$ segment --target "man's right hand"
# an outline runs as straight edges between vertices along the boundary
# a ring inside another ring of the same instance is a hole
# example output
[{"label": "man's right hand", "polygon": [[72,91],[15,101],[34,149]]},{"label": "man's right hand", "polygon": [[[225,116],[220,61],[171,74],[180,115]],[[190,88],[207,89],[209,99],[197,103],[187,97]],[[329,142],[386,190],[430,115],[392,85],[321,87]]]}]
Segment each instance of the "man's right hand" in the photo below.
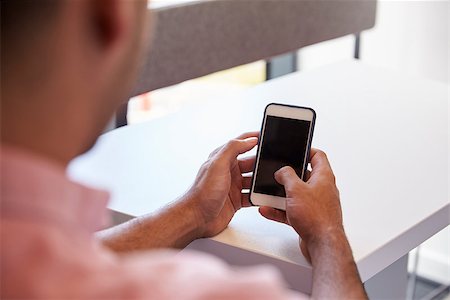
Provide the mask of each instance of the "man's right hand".
[{"label": "man's right hand", "polygon": [[306,182],[302,181],[291,167],[283,167],[274,174],[276,180],[285,187],[286,195],[286,212],[268,207],[260,207],[260,213],[266,218],[291,225],[302,238],[300,247],[304,255],[311,261],[313,268],[313,277],[312,298],[352,299],[368,299],[359,277],[350,246],[345,235],[342,222],[342,215],[338,190],[335,183],[335,178],[325,153],[316,149],[311,149],[311,171]]},{"label": "man's right hand", "polygon": [[[309,174],[307,182],[302,181],[291,167],[287,166],[280,169],[274,175],[276,180],[285,187],[286,195],[286,212],[268,207],[260,207],[260,213],[266,218],[291,225],[296,231],[307,245],[319,239],[332,235],[343,232],[342,217],[338,190],[335,183],[335,178],[332,170],[325,153],[316,149],[311,149],[311,162],[312,170]],[[306,257],[310,257],[303,243],[301,249]]]}]

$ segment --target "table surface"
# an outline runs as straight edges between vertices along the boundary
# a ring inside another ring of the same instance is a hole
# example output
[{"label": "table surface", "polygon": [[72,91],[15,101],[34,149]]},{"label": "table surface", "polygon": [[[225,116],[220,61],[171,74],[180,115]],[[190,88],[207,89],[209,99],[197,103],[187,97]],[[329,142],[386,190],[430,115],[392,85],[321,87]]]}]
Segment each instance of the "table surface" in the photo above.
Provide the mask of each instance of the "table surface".
[{"label": "table surface", "polygon": [[170,7],[184,5],[193,4],[204,1],[205,0],[153,0],[149,2],[148,7],[150,9],[162,9]]},{"label": "table surface", "polygon": [[[313,145],[327,152],[336,176],[341,195],[345,227],[363,282],[372,277],[449,224],[449,156],[448,101],[449,89],[447,85],[367,66],[355,61],[346,61],[310,71],[294,73],[224,97],[219,94],[207,104],[190,106],[164,118],[115,130],[102,136],[92,150],[71,163],[67,172],[73,179],[92,186],[111,190],[110,209],[135,217],[153,211],[184,193],[193,181],[199,167],[213,149],[242,132],[253,130],[259,130],[264,108],[268,103],[276,102],[313,107],[317,113],[317,119]],[[239,211],[226,230],[212,239],[218,242],[304,267],[310,267],[298,249],[298,237],[291,228],[262,218],[254,207]]]}]

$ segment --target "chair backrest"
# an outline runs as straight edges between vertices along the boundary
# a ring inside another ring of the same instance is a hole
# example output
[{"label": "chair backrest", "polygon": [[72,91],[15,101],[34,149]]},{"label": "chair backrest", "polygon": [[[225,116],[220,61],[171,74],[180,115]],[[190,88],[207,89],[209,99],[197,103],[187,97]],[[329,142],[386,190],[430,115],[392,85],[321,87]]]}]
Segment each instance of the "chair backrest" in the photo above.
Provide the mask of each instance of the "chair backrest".
[{"label": "chair backrest", "polygon": [[142,72],[133,93],[137,95],[222,70],[296,50],[302,47],[350,34],[358,33],[375,26],[376,0],[211,0],[203,0],[157,7],[149,10],[157,20],[152,45],[143,63]]}]

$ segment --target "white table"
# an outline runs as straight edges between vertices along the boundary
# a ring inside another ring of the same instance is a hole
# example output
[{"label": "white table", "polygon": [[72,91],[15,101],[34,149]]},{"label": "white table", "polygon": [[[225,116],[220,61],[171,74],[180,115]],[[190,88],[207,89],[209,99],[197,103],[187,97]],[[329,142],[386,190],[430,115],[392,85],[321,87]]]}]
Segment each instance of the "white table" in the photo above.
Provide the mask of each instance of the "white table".
[{"label": "white table", "polygon": [[[192,183],[199,167],[213,149],[242,132],[259,129],[264,107],[272,101],[313,107],[318,112],[313,145],[326,151],[334,169],[341,195],[345,227],[361,277],[371,295],[388,298],[405,297],[407,253],[448,225],[450,212],[448,188],[449,133],[448,124],[449,106],[447,85],[369,67],[353,60],[328,66],[312,71],[296,73],[273,80],[224,98],[219,95],[206,105],[192,106],[164,118],[119,129],[104,135],[90,152],[75,160],[69,167],[69,174],[75,179],[92,186],[107,188],[111,191],[110,209],[131,216],[137,216],[154,210],[182,194]],[[263,219],[254,208],[240,210],[225,231],[212,239],[200,240],[191,244],[191,248],[212,252],[233,264],[272,263],[281,269],[292,288],[309,293],[311,282],[311,268],[299,251],[297,235],[290,227]]]}]

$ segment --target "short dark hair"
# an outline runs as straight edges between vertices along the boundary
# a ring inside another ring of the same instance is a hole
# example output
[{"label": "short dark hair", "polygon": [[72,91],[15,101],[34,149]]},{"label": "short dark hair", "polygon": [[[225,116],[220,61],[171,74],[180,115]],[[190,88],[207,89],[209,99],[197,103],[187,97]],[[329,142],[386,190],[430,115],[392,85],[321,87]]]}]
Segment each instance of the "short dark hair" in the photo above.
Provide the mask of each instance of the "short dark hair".
[{"label": "short dark hair", "polygon": [[56,10],[59,5],[60,1],[56,0],[0,0],[1,6],[1,30],[7,32],[31,24],[38,26],[42,25],[54,15]]},{"label": "short dark hair", "polygon": [[1,26],[1,44],[2,52],[6,51],[9,52],[26,42],[39,32],[54,19],[61,4],[61,0],[0,0]]}]

